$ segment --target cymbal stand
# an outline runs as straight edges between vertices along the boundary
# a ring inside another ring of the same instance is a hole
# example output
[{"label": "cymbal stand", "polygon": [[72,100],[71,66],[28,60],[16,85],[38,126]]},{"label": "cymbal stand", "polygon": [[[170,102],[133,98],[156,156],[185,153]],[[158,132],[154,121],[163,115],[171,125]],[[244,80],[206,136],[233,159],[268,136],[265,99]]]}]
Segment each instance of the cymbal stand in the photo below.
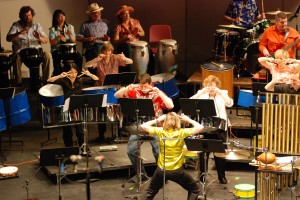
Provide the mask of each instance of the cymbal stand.
[{"label": "cymbal stand", "polygon": [[[26,178],[25,185],[22,187],[26,189],[26,200],[31,200],[29,197],[29,185],[30,181],[31,180],[27,179]],[[31,177],[31,178],[37,174],[37,173],[42,167],[41,166],[39,167],[38,168]]]}]

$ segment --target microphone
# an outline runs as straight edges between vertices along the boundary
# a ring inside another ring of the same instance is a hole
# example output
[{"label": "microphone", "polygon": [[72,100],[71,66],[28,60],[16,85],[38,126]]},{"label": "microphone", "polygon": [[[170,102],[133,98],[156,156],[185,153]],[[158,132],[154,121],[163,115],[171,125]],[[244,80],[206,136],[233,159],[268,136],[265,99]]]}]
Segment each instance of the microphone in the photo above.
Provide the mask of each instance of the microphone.
[{"label": "microphone", "polygon": [[294,15],[289,18],[288,21],[291,22],[294,18],[298,17],[299,12],[300,8],[300,4],[297,8],[297,9],[294,14]]},{"label": "microphone", "polygon": [[97,160],[98,164],[98,172],[101,173],[102,173],[103,170],[102,163],[105,158],[104,156],[96,156],[95,159],[96,162]]}]

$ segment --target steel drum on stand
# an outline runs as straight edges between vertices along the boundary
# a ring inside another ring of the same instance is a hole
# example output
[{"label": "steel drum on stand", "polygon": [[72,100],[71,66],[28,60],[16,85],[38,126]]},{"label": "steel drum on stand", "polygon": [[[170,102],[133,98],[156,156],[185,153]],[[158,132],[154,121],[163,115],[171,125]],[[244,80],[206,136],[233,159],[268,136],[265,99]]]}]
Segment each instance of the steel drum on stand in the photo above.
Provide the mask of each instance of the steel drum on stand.
[{"label": "steel drum on stand", "polygon": [[178,50],[178,45],[176,40],[170,39],[162,39],[164,40],[160,40],[158,48],[158,59],[159,71],[163,73],[174,72],[177,68]]},{"label": "steel drum on stand", "polygon": [[136,72],[137,72],[137,74],[138,80],[141,74],[143,74],[147,73],[147,71],[149,60],[149,50],[148,43],[145,41],[132,41],[134,42],[130,42],[130,57],[133,61],[133,63],[131,66],[131,71]]},{"label": "steel drum on stand", "polygon": [[155,87],[159,88],[161,90],[169,97],[173,99],[174,98],[178,96],[179,92],[178,88],[177,88],[175,76],[173,73],[161,73],[163,74],[159,74],[151,76],[152,83],[153,83]]}]

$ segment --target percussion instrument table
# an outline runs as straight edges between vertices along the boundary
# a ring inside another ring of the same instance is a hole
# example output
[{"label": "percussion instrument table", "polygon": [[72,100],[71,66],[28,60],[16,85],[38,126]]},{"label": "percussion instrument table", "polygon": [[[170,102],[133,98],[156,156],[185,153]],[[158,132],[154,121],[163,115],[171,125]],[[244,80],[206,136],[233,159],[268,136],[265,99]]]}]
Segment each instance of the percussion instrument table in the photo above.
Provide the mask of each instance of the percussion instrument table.
[{"label": "percussion instrument table", "polygon": [[[251,89],[252,85],[252,79],[251,77],[247,77],[237,78],[234,77],[233,84],[235,86],[240,86],[242,88],[247,88]],[[199,69],[192,74],[192,76],[186,81],[189,83],[193,83],[194,85],[194,93],[196,93],[196,84],[201,84],[202,82],[202,75]]]}]

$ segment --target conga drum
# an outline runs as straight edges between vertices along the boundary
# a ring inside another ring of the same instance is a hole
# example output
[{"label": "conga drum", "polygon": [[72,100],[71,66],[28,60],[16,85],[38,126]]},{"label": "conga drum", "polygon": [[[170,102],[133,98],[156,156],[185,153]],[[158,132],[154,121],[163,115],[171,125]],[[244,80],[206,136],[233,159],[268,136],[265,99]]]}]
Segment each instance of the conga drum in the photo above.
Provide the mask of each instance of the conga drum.
[{"label": "conga drum", "polygon": [[162,39],[164,40],[160,40],[158,48],[158,63],[160,68],[160,72],[165,73],[172,72],[177,69],[177,65],[178,49],[178,45],[176,40],[170,39]]},{"label": "conga drum", "polygon": [[149,61],[149,50],[148,43],[145,41],[132,41],[134,42],[130,42],[130,57],[133,61],[133,63],[131,66],[131,71],[136,72],[137,72],[137,77],[139,77],[139,75],[144,74],[147,72],[147,69]]},{"label": "conga drum", "polygon": [[221,82],[221,89],[226,90],[228,90],[228,94],[233,100],[233,67],[232,65],[228,63],[218,64],[217,65],[210,63],[206,63],[201,66],[202,70],[202,81],[203,83],[204,79],[210,75],[213,75],[217,77]]},{"label": "conga drum", "polygon": [[75,56],[77,52],[76,47],[76,43],[67,43],[65,44],[60,44],[59,47],[58,51],[61,59],[64,61],[70,60],[74,60],[75,58]]}]

